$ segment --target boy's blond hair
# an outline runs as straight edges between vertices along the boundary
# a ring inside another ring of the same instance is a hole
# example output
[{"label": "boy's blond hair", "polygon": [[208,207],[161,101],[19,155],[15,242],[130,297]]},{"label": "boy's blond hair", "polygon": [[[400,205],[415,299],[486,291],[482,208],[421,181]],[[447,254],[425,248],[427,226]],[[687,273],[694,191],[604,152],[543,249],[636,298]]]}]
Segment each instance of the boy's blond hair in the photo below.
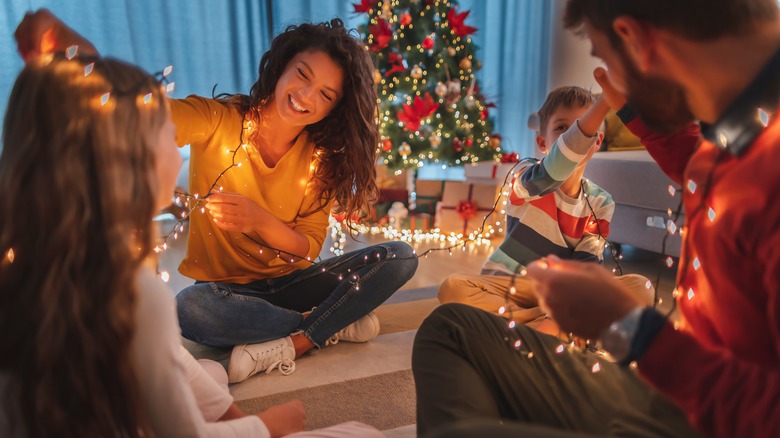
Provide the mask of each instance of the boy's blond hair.
[{"label": "boy's blond hair", "polygon": [[563,86],[555,89],[549,93],[542,107],[538,110],[539,124],[539,133],[544,135],[550,118],[555,111],[562,107],[571,108],[579,108],[593,104],[597,98],[589,91],[579,86]]}]

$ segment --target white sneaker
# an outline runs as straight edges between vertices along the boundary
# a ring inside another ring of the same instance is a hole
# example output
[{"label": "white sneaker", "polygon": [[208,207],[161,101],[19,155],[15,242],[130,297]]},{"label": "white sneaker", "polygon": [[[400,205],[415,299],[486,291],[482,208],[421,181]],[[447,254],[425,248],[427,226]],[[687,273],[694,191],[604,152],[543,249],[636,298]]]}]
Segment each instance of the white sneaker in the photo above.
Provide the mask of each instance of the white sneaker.
[{"label": "white sneaker", "polygon": [[234,346],[228,366],[228,378],[230,383],[241,382],[259,372],[264,370],[268,373],[277,368],[284,375],[288,375],[295,371],[295,349],[290,336],[284,338],[257,344],[242,344]]},{"label": "white sneaker", "polygon": [[338,332],[331,337],[328,342],[330,344],[335,344],[341,341],[361,343],[366,342],[374,338],[379,334],[380,328],[379,320],[373,311],[356,321]]}]

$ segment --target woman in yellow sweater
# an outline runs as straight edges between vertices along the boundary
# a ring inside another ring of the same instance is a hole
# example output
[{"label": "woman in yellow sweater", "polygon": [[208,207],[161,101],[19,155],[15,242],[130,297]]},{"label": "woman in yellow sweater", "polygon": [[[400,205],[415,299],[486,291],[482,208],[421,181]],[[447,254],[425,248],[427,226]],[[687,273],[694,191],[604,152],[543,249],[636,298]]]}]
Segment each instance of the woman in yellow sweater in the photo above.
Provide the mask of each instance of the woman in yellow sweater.
[{"label": "woman in yellow sweater", "polygon": [[[320,252],[333,203],[350,218],[360,214],[376,196],[375,163],[378,134],[376,123],[377,100],[373,80],[374,68],[362,43],[350,35],[338,18],[329,23],[292,25],[272,41],[270,50],[261,58],[258,79],[248,94],[211,99],[194,96],[170,102],[179,145],[191,144],[189,194],[197,195],[203,207],[192,211],[187,252],[179,270],[197,282],[179,293],[176,300],[182,335],[197,342],[218,347],[234,346],[227,371],[231,382],[239,382],[258,372],[278,368],[286,375],[294,371],[294,359],[312,348],[340,341],[365,342],[379,334],[379,322],[371,312],[413,276],[418,262],[410,246],[401,242],[387,242],[313,264]],[[28,35],[16,35],[23,56],[32,56],[46,50],[78,45],[81,53],[97,53],[91,43],[50,14],[45,14],[26,30]]]}]

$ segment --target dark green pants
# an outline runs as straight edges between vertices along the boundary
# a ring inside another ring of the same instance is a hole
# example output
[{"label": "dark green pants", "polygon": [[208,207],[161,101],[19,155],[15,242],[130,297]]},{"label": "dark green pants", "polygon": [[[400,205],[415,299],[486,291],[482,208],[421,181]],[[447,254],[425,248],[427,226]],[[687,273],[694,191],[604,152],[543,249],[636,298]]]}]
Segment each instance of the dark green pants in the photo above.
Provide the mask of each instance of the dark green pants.
[{"label": "dark green pants", "polygon": [[[417,396],[417,424],[419,436],[488,436],[492,438],[507,436],[534,436],[555,437],[592,435],[597,436],[686,437],[698,435],[677,407],[637,378],[634,372],[620,367],[593,353],[569,350],[557,351],[561,343],[557,338],[537,332],[522,325],[513,330],[508,329],[506,320],[463,304],[447,304],[436,309],[423,323],[416,336],[412,360]],[[594,365],[598,362],[598,371],[594,373]],[[521,347],[513,348],[518,340]]]}]

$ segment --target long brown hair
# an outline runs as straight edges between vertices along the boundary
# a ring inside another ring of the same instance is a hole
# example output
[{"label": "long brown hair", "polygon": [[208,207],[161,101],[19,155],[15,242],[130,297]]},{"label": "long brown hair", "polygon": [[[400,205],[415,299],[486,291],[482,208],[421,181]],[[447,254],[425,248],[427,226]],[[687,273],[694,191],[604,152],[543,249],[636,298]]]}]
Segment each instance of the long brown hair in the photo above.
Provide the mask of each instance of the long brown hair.
[{"label": "long brown hair", "polygon": [[314,24],[307,23],[289,26],[272,41],[270,49],[261,57],[258,78],[247,95],[234,96],[231,101],[238,102],[249,119],[259,121],[263,108],[272,102],[277,83],[285,68],[293,57],[302,52],[312,50],[324,52],[340,66],[344,73],[343,96],[334,109],[322,120],[305,128],[317,149],[317,163],[313,177],[320,203],[316,210],[302,213],[307,216],[325,206],[334,198],[338,204],[337,209],[350,218],[361,216],[377,198],[376,173],[375,167],[379,133],[376,121],[378,104],[373,79],[374,67],[364,45],[347,31],[340,19],[334,19],[329,22]]},{"label": "long brown hair", "polygon": [[58,57],[26,66],[13,86],[4,123],[2,155],[0,161],[0,247],[0,352],[0,372],[9,378],[3,406],[14,427],[29,436],[152,436],[140,402],[130,351],[135,325],[135,275],[152,248],[152,220],[157,192],[153,149],[167,113],[167,101],[155,80],[137,68],[113,59],[63,59]]}]

